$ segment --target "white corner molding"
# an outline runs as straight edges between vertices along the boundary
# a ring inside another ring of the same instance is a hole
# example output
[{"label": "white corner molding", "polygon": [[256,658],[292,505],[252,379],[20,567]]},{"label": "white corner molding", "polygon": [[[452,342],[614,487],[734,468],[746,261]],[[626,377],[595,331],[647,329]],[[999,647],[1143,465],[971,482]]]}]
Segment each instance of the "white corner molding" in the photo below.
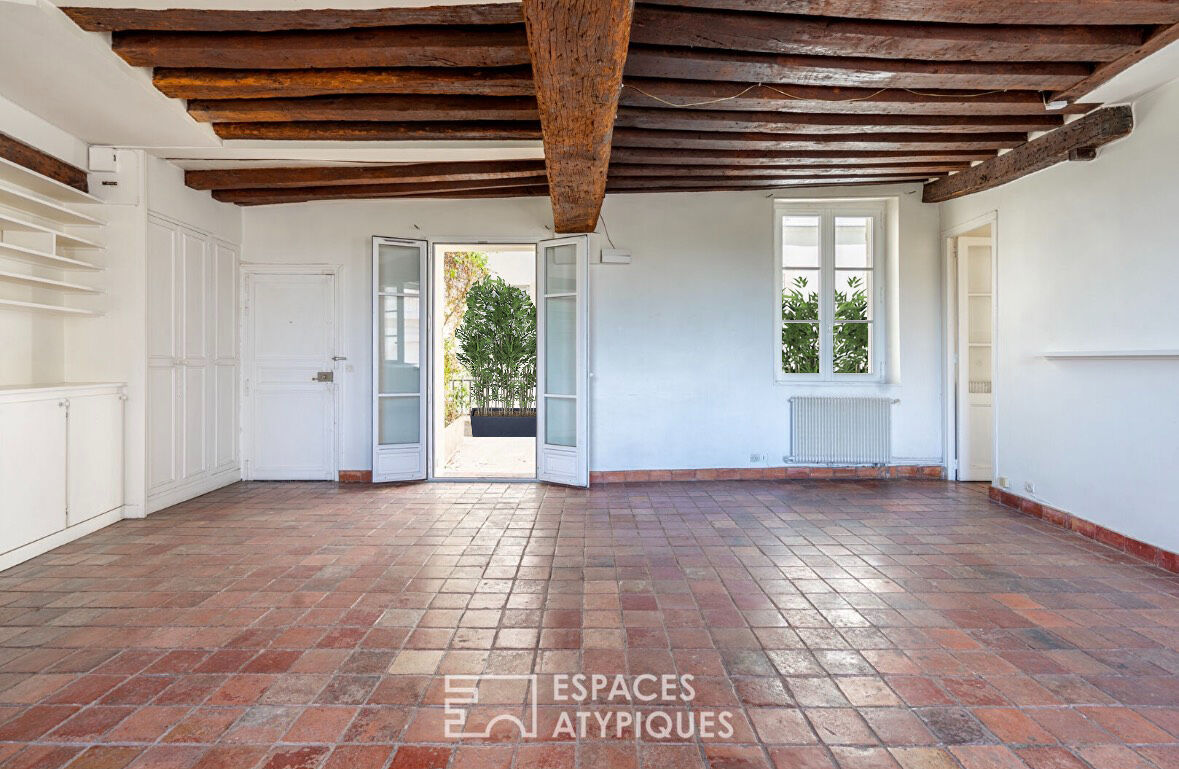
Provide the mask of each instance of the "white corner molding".
[{"label": "white corner molding", "polygon": [[1116,359],[1139,360],[1156,360],[1179,359],[1179,349],[1147,349],[1145,350],[1102,350],[1080,351],[1050,351],[1042,353],[1042,357],[1052,360],[1111,360]]}]

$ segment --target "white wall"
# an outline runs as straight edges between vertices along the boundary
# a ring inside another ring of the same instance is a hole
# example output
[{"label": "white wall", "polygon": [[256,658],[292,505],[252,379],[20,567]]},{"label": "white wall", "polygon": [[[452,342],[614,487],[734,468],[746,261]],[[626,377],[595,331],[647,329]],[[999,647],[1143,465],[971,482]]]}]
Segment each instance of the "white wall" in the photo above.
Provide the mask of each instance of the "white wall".
[{"label": "white wall", "polygon": [[1066,163],[997,189],[942,205],[942,228],[954,228],[990,211],[998,211],[997,274],[997,370],[994,384],[997,421],[997,475],[1010,478],[1010,489],[1129,536],[1175,551],[1179,550],[1179,491],[1173,482],[1179,455],[1179,360],[1052,361],[1041,357],[1045,351],[1179,349],[1179,242],[1175,220],[1179,207],[1179,82],[1143,96],[1134,106],[1137,125],[1132,136],[1101,150],[1096,162]]},{"label": "white wall", "polygon": [[[806,389],[774,383],[774,276],[772,199],[763,192],[608,196],[603,210],[615,246],[633,251],[633,264],[591,266],[592,470],[750,467],[750,453],[767,455],[766,465],[780,465],[788,450],[788,397]],[[334,201],[245,209],[243,250],[247,262],[343,264],[346,357],[341,468],[364,469],[370,465],[370,237],[375,234],[453,242],[485,240],[525,242],[550,237],[551,213],[546,198],[454,201]],[[857,188],[857,197],[897,196],[894,208],[901,226],[893,248],[899,252],[900,300],[893,305],[899,329],[899,355],[889,384],[862,386],[854,391],[887,394],[902,400],[895,413],[894,453],[898,461],[939,463],[942,456],[939,263],[937,207],[921,205],[915,187]],[[847,392],[849,388],[829,388],[822,392]]]}]

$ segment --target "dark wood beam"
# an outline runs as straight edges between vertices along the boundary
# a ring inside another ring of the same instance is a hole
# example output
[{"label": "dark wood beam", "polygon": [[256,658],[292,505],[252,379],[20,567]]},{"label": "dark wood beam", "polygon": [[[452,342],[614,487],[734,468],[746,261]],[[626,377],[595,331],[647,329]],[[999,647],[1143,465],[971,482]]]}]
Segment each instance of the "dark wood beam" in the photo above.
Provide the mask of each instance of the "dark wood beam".
[{"label": "dark wood beam", "polygon": [[14,138],[0,131],[0,157],[25,168],[84,192],[88,192],[88,183],[86,171]]},{"label": "dark wood beam", "polygon": [[337,166],[217,169],[185,171],[186,186],[199,190],[361,185],[369,185],[385,183],[421,183],[455,181],[524,179],[545,176],[544,160],[521,160],[417,163],[373,166]]},{"label": "dark wood beam", "polygon": [[1127,106],[1103,108],[988,161],[927,185],[924,190],[923,201],[927,203],[937,203],[994,188],[1067,160],[1074,151],[1095,149],[1130,134],[1134,125],[1132,109]]},{"label": "dark wood beam", "polygon": [[849,20],[650,6],[640,6],[635,12],[632,40],[642,44],[827,56],[861,56],[868,52],[875,58],[958,61],[1112,61],[1145,43],[1144,27],[1124,26],[979,25],[961,24],[916,25],[899,21]]},{"label": "dark wood beam", "polygon": [[215,191],[211,194],[215,199],[240,205],[264,205],[329,200],[399,198],[462,198],[536,196],[548,194],[548,186],[545,182],[529,184],[527,180],[520,180],[514,183],[504,182],[497,184],[486,183],[482,186],[475,182],[455,183],[440,183],[428,185],[374,185],[272,189],[267,188]]},{"label": "dark wood beam", "polygon": [[710,165],[769,166],[787,163],[794,165],[855,165],[868,162],[900,162],[911,163],[934,162],[955,162],[966,163],[990,159],[997,154],[992,150],[958,150],[928,149],[908,151],[808,150],[741,149],[733,150],[717,150],[615,147],[612,156],[614,162],[631,163],[685,165]]},{"label": "dark wood beam", "polygon": [[512,121],[521,120],[536,122],[539,118],[535,99],[531,97],[496,97],[417,95],[351,95],[296,98],[262,99],[192,100],[188,101],[188,113],[199,121],[210,122],[361,121],[414,122],[421,121],[440,122],[474,120]]},{"label": "dark wood beam", "polygon": [[867,131],[852,133],[819,135],[779,133],[655,130],[631,128],[619,128],[614,131],[614,147],[728,149],[753,148],[835,150],[920,150],[925,148],[979,150],[1016,147],[1027,140],[1026,133],[990,133],[968,134],[940,133],[879,133]]},{"label": "dark wood beam", "polygon": [[197,99],[293,98],[326,95],[367,94],[423,94],[501,96],[531,96],[535,93],[530,66],[472,69],[446,67],[424,68],[393,68],[258,70],[156,68],[153,73],[153,84],[164,94],[174,98]]},{"label": "dark wood beam", "polygon": [[437,140],[541,140],[540,126],[533,122],[521,121],[512,122],[474,121],[438,123],[422,122],[414,123],[317,121],[277,122],[228,122],[212,124],[215,134],[224,139],[316,140],[359,141]]},{"label": "dark wood beam", "polygon": [[782,189],[792,187],[823,187],[828,186],[875,185],[925,182],[929,178],[924,176],[868,177],[850,175],[845,177],[831,178],[781,180],[765,183],[753,180],[739,180],[728,183],[723,180],[701,179],[679,184],[669,184],[667,180],[640,181],[636,180],[610,181],[607,192],[678,192]]},{"label": "dark wood beam", "polygon": [[1088,77],[1075,84],[1056,93],[1050,99],[1055,102],[1073,103],[1089,94],[1098,87],[1142,60],[1179,40],[1179,24],[1160,29],[1149,38],[1144,45],[1132,52],[1111,62],[1100,66]]},{"label": "dark wood beam", "polygon": [[595,229],[604,195],[611,148],[611,138],[630,35],[633,0],[523,0],[523,7],[544,141],[554,220],[555,233],[589,232]]},{"label": "dark wood beam", "polygon": [[292,30],[322,30],[419,25],[488,25],[523,23],[518,4],[490,4],[437,6],[411,8],[391,8],[364,10],[329,9],[278,11],[189,9],[180,8],[157,10],[126,8],[65,7],[61,8],[76,24],[89,31],[110,32],[126,30],[155,31],[228,32],[262,32]]},{"label": "dark wood beam", "polygon": [[902,132],[924,132],[983,133],[999,131],[1024,132],[1047,130],[1063,125],[1063,116],[1046,114],[1015,116],[993,115],[917,115],[899,114],[746,112],[698,109],[622,107],[619,111],[615,127],[719,131],[755,131],[811,133],[819,134],[842,133],[857,129]]},{"label": "dark wood beam", "polygon": [[789,55],[631,45],[625,73],[627,77],[650,77],[754,83],[768,83],[839,87],[1050,90],[1068,87],[1091,74],[1092,66],[1075,62],[993,62],[943,61],[824,56]]},{"label": "dark wood beam", "polygon": [[943,164],[869,164],[817,166],[795,165],[759,166],[700,165],[684,166],[629,164],[611,164],[608,177],[612,180],[629,177],[650,178],[672,177],[747,178],[806,178],[856,176],[921,176],[928,177],[941,176],[968,167],[966,163]]},{"label": "dark wood beam", "polygon": [[[1023,114],[1041,115],[1047,112],[1043,95],[1037,91],[974,91],[944,90],[915,92],[903,89],[837,88],[795,85],[786,86],[663,79],[627,78],[620,99],[622,106],[662,107],[677,106],[719,110],[755,110],[759,111],[897,114]],[[1076,105],[1059,112],[1071,113],[1089,111],[1089,106]]]},{"label": "dark wood beam", "polygon": [[281,69],[359,67],[492,67],[520,65],[529,62],[524,30],[517,25],[477,27],[393,27],[332,31],[204,33],[174,32],[114,32],[112,40],[113,50],[133,66],[247,69]]},{"label": "dark wood beam", "polygon": [[1018,0],[1011,2],[980,0],[852,0],[643,0],[646,4],[726,10],[900,21],[979,24],[1090,25],[1149,25],[1179,22],[1179,6],[1172,0]]}]

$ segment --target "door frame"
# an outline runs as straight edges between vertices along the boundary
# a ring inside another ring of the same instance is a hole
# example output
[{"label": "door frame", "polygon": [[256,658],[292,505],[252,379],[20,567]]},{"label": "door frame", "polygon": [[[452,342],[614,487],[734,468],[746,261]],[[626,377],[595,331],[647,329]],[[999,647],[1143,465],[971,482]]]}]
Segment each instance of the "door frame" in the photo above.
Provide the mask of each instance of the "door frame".
[{"label": "door frame", "polygon": [[959,286],[957,250],[957,238],[988,224],[991,228],[992,338],[991,348],[992,404],[992,458],[994,473],[999,471],[999,430],[997,416],[999,406],[998,369],[998,351],[1000,343],[998,335],[998,279],[1000,242],[997,210],[992,210],[968,221],[942,231],[943,315],[943,415],[944,451],[947,480],[958,481],[960,468],[958,417],[959,385],[958,371],[960,356],[958,347],[959,335]]},{"label": "door frame", "polygon": [[331,473],[338,481],[344,433],[341,415],[345,413],[344,381],[340,374],[346,373],[347,358],[339,354],[343,351],[343,288],[344,266],[322,263],[280,264],[244,262],[239,263],[239,347],[242,370],[239,379],[239,439],[242,479],[248,481],[253,480],[254,456],[252,433],[253,399],[249,387],[254,364],[249,315],[249,283],[253,275],[332,275],[334,300],[333,337],[336,356],[342,359],[333,361],[334,366],[331,465]]}]

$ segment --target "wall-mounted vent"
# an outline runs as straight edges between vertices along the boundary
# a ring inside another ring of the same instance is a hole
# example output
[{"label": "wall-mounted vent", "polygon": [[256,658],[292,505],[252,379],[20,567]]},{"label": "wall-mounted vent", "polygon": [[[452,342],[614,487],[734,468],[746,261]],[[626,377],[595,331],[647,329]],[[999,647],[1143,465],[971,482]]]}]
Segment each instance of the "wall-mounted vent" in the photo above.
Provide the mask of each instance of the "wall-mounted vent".
[{"label": "wall-mounted vent", "polygon": [[791,402],[791,462],[800,464],[865,465],[889,463],[891,456],[891,407],[895,400],[887,398],[825,397],[792,397]]}]

